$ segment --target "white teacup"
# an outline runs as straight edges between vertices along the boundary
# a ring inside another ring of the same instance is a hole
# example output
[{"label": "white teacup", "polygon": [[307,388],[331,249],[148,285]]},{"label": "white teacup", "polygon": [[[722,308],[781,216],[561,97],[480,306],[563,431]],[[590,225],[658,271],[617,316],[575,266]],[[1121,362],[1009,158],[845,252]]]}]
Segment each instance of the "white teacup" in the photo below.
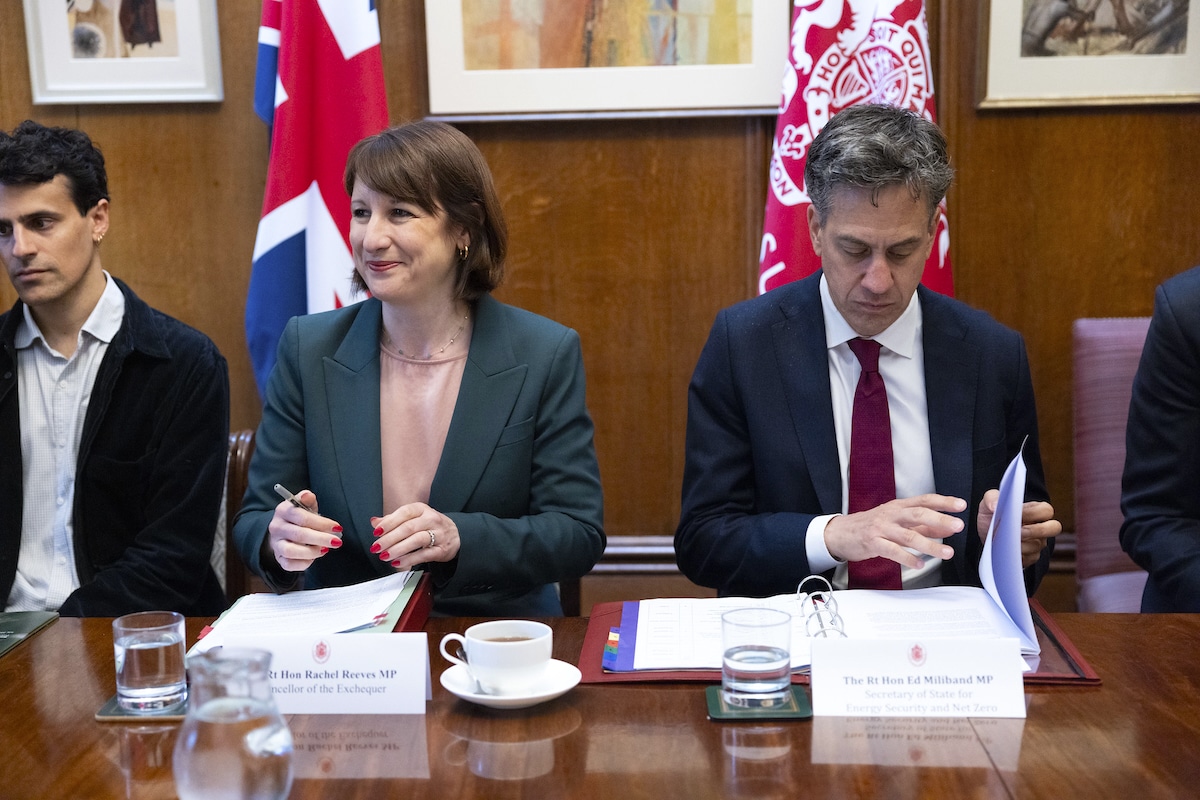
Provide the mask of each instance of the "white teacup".
[{"label": "white teacup", "polygon": [[[543,623],[525,620],[497,620],[473,625],[466,630],[465,635],[451,633],[444,636],[440,644],[440,652],[447,660],[465,667],[487,693],[501,695],[523,694],[538,688],[542,682],[551,657],[552,647],[552,629]],[[469,665],[447,651],[448,644],[457,641],[463,645]]]}]

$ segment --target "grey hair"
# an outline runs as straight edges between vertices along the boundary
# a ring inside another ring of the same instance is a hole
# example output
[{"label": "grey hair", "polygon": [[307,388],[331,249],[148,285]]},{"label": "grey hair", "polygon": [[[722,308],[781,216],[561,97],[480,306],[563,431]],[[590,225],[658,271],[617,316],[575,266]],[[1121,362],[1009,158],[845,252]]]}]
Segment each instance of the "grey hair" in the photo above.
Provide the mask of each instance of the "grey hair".
[{"label": "grey hair", "polygon": [[806,189],[819,221],[823,224],[830,210],[833,192],[841,186],[871,189],[873,204],[882,188],[904,184],[916,199],[923,199],[928,206],[931,222],[953,179],[945,136],[937,126],[916,113],[890,105],[866,104],[850,106],[835,114],[810,144],[804,174]]}]

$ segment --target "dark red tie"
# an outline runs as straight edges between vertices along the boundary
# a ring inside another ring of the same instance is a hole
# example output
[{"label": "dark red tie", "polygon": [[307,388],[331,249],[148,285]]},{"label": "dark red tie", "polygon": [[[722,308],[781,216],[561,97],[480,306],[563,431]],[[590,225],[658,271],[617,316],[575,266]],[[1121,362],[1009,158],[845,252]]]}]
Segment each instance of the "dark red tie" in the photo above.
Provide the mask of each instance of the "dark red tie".
[{"label": "dark red tie", "polygon": [[[849,469],[848,513],[868,510],[896,498],[893,455],[888,404],[885,385],[878,368],[880,344],[873,340],[857,338],[847,342],[863,368],[854,395]],[[884,589],[902,589],[900,567],[897,562],[880,557],[849,563],[849,588]]]}]

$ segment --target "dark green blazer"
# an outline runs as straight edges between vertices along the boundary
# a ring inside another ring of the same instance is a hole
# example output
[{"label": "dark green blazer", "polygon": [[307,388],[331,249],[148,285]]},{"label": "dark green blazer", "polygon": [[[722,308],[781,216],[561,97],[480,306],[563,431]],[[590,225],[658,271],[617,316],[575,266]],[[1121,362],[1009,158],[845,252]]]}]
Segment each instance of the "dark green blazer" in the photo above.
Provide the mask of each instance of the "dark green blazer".
[{"label": "dark green blazer", "polygon": [[[593,442],[593,425],[585,405],[585,384],[579,336],[567,327],[485,296],[477,303],[470,351],[442,455],[432,484],[429,505],[454,520],[461,537],[461,549],[455,561],[430,567],[435,580],[435,612],[450,615],[553,615],[562,613],[553,582],[579,577],[589,571],[603,551],[602,495]],[[374,536],[370,518],[395,510],[383,508],[380,439],[379,357],[380,301],[371,299],[347,308],[291,319],[282,336],[276,365],[271,375],[244,502],[233,532],[241,556],[274,588],[283,589],[276,570],[263,569],[259,553],[278,499],[272,488],[277,481],[295,492],[309,487],[317,496],[321,514],[343,525],[343,546],[318,559],[303,575],[306,588],[346,585],[389,574],[394,569],[369,552]]]}]

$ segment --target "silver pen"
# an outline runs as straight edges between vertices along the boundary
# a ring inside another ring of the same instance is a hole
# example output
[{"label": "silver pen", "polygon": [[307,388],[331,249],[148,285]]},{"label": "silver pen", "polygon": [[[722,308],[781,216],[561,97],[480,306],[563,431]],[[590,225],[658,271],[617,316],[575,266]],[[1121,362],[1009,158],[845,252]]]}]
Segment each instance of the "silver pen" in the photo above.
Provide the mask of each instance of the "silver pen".
[{"label": "silver pen", "polygon": [[295,506],[316,514],[315,510],[299,501],[295,495],[279,483],[275,483],[274,489],[282,498],[290,502]]}]

